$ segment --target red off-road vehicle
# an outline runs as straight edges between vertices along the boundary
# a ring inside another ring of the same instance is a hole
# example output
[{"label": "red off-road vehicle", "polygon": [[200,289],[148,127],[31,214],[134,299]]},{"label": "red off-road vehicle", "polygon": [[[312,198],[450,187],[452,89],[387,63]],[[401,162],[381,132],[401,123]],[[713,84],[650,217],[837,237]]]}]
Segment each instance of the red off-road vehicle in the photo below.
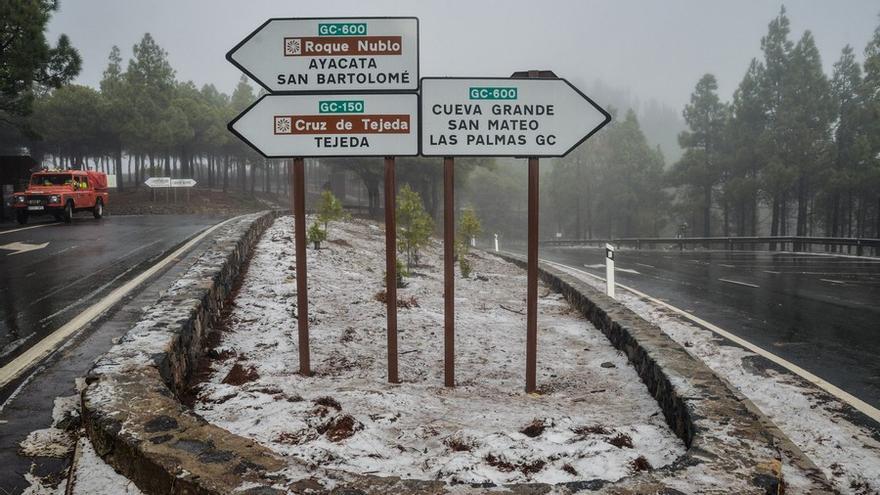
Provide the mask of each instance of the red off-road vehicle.
[{"label": "red off-road vehicle", "polygon": [[32,174],[30,183],[24,192],[14,194],[13,202],[18,223],[25,224],[31,215],[50,214],[58,219],[70,224],[75,211],[91,211],[96,219],[102,218],[108,200],[107,177],[103,172],[70,170],[44,170]]}]

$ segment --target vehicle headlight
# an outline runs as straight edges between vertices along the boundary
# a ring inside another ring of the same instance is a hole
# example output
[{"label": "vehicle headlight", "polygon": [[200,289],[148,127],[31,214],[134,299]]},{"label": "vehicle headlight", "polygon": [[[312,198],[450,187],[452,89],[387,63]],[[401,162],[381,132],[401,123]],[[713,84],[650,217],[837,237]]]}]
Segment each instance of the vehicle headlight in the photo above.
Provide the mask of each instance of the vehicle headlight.
[{"label": "vehicle headlight", "polygon": [[25,202],[25,197],[23,196],[16,196],[16,202],[22,204],[26,203]]},{"label": "vehicle headlight", "polygon": [[50,195],[48,199],[48,202],[51,203],[56,203],[60,202],[60,197],[57,195]]}]

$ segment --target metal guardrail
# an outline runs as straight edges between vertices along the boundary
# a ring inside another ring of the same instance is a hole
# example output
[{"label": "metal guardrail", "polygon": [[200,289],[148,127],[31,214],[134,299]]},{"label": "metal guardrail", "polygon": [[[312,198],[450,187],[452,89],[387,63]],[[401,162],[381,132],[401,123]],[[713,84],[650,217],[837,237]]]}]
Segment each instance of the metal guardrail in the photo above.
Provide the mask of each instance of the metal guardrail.
[{"label": "metal guardrail", "polygon": [[603,245],[607,243],[617,246],[631,246],[637,249],[654,247],[658,245],[676,245],[682,251],[685,246],[700,245],[708,247],[721,245],[725,248],[731,250],[736,246],[744,245],[753,246],[757,244],[767,244],[770,250],[784,250],[790,244],[792,252],[807,251],[806,246],[820,246],[828,250],[833,246],[841,246],[854,247],[858,256],[864,255],[865,248],[871,248],[876,256],[880,250],[880,239],[870,238],[820,237],[786,236],[768,236],[766,237],[730,237],[636,238],[600,239],[551,239],[540,241],[542,246],[562,246]]}]

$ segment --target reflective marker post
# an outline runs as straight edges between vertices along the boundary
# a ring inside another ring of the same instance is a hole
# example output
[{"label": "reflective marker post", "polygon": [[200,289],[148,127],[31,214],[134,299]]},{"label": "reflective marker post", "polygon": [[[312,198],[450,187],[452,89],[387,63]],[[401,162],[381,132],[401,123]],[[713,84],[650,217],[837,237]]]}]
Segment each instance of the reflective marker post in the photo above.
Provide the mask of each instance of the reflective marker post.
[{"label": "reflective marker post", "polygon": [[614,267],[614,256],[615,250],[614,245],[606,243],[605,247],[606,249],[606,254],[605,258],[606,262],[606,293],[610,298],[616,299],[615,292]]}]

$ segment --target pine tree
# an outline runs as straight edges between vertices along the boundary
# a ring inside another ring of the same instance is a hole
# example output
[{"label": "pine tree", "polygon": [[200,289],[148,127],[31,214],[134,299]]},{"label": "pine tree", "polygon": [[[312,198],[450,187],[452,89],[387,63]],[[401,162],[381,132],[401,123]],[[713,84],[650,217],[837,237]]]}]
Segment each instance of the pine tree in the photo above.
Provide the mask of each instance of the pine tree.
[{"label": "pine tree", "polygon": [[858,236],[865,236],[869,233],[868,220],[869,211],[873,208],[875,225],[873,233],[874,237],[880,237],[880,25],[875,29],[872,40],[868,44],[865,50],[864,71],[864,78],[859,91],[860,97],[864,103],[863,110],[861,117],[864,126],[864,162],[858,169],[856,180],[859,185],[858,194],[859,198],[856,219],[856,231]]},{"label": "pine tree", "polygon": [[764,104],[761,99],[760,86],[763,75],[763,65],[753,58],[745,75],[734,93],[731,108],[731,116],[728,132],[730,143],[730,176],[724,184],[724,194],[732,204],[737,236],[757,235],[758,219],[758,202],[759,176],[764,164],[763,147],[762,139],[767,125]]},{"label": "pine tree", "polygon": [[847,220],[848,212],[852,212],[853,192],[856,186],[855,175],[859,164],[864,158],[864,128],[862,124],[863,109],[859,91],[862,81],[861,69],[855,58],[854,50],[848,44],[842,51],[840,59],[835,63],[831,84],[832,92],[838,115],[834,135],[833,169],[823,176],[826,192],[825,204],[826,212],[826,232],[832,236],[851,235],[850,224]]},{"label": "pine tree", "polygon": [[717,96],[717,83],[714,75],[706,74],[698,82],[688,104],[684,109],[683,116],[690,130],[681,132],[679,138],[680,144],[685,151],[683,156],[673,169],[673,179],[676,183],[696,189],[701,195],[701,215],[703,236],[712,236],[711,220],[713,201],[713,190],[721,178],[725,133],[730,110]]},{"label": "pine tree", "polygon": [[762,179],[762,189],[770,199],[772,204],[771,235],[785,235],[787,230],[787,195],[796,176],[788,161],[790,143],[786,136],[787,113],[790,111],[787,98],[790,94],[788,88],[791,83],[789,68],[793,44],[789,39],[790,23],[783,6],[778,16],[769,23],[767,35],[761,39],[761,46],[764,56],[763,71],[761,79],[761,90],[767,121],[766,131],[763,139],[766,164]]},{"label": "pine tree", "polygon": [[791,54],[786,98],[787,103],[784,125],[789,143],[786,147],[788,164],[796,174],[795,192],[797,204],[796,236],[808,236],[809,206],[814,193],[815,177],[829,161],[830,143],[830,128],[834,113],[829,82],[823,72],[820,56],[810,31],[806,31],[796,45]]}]

